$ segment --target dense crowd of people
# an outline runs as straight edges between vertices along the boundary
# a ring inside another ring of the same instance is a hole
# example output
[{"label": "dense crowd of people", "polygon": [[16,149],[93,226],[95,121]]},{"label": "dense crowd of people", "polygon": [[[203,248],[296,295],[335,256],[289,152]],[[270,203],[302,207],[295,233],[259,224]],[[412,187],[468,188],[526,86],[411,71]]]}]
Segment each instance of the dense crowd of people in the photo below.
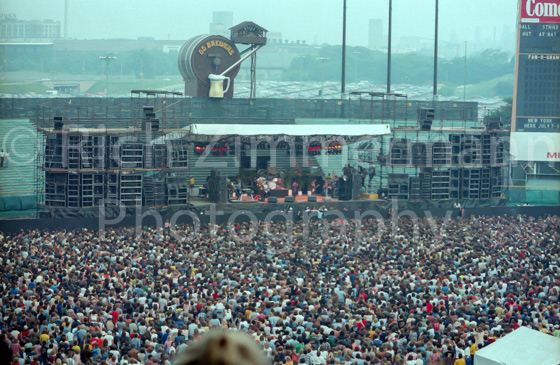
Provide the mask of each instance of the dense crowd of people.
[{"label": "dense crowd of people", "polygon": [[453,218],[449,221],[420,219],[414,228],[414,219],[402,218],[397,225],[387,224],[382,230],[378,220],[313,220],[308,222],[259,224],[257,230],[248,223],[202,226],[198,231],[188,225],[155,229],[145,228],[136,236],[134,228],[109,229],[104,232],[83,230],[33,231],[0,235],[1,339],[2,358],[12,357],[12,364],[171,364],[173,357],[214,327],[247,332],[273,364],[408,364],[471,363],[475,352],[522,325],[560,338],[559,217],[506,216]]}]

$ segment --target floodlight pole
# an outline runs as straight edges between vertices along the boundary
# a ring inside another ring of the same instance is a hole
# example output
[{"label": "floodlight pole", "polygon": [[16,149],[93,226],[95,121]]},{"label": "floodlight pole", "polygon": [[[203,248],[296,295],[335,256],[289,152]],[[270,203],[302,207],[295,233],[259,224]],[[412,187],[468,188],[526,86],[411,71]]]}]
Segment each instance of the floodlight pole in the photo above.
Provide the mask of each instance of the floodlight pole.
[{"label": "floodlight pole", "polygon": [[439,4],[439,0],[436,0],[435,5],[435,33],[434,54],[434,66],[433,87],[433,99],[435,102],[435,100],[437,93],[437,72],[438,50],[438,16]]},{"label": "floodlight pole", "polygon": [[391,48],[392,40],[391,42],[392,34],[392,0],[389,0],[389,11],[388,32],[388,42],[387,75],[387,93],[391,93]]},{"label": "floodlight pole", "polygon": [[99,59],[106,62],[106,95],[104,96],[108,97],[109,95],[109,62],[113,60],[117,60],[117,57],[113,56],[100,56]]},{"label": "floodlight pole", "polygon": [[342,62],[341,83],[341,99],[342,99],[345,93],[345,80],[346,76],[345,72],[346,64],[346,0],[343,0],[343,26],[342,53]]}]

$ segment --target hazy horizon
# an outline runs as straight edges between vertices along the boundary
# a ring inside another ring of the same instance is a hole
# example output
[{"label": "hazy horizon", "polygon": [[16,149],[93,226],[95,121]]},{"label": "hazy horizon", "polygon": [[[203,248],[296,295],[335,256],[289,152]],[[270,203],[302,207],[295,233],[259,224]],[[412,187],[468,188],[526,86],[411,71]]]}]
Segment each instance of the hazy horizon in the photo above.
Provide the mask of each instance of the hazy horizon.
[{"label": "hazy horizon", "polygon": [[[69,0],[69,37],[79,39],[95,39],[153,37],[157,39],[184,40],[196,35],[208,33],[213,11],[233,11],[233,25],[249,19],[272,32],[281,32],[283,38],[294,41],[303,39],[309,44],[329,44],[336,45],[342,43],[342,15],[343,1],[296,0],[268,1],[257,4],[244,0],[231,1],[213,0],[202,3],[191,1],[169,0],[156,1],[140,0]],[[495,0],[491,1],[475,0],[439,0],[439,37],[442,42],[469,42],[474,49],[498,48],[514,50],[517,9],[518,0]],[[418,37],[434,40],[434,23],[435,1],[393,0],[393,46],[403,37]],[[368,47],[368,19],[382,19],[384,39],[387,35],[388,13],[389,0],[347,0],[347,45]],[[1,13],[15,14],[18,19],[51,19],[61,21],[61,34],[64,35],[64,0],[0,0]]]}]

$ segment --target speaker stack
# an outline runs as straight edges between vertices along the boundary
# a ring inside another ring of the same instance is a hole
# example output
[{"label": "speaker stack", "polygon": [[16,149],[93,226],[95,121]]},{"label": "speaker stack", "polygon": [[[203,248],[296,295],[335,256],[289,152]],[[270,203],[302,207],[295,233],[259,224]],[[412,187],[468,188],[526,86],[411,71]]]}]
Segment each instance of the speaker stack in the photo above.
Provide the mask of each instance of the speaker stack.
[{"label": "speaker stack", "polygon": [[352,177],[352,191],[351,196],[352,200],[358,200],[360,199],[362,184],[361,175],[357,174],[353,174]]},{"label": "speaker stack", "polygon": [[407,200],[409,199],[409,179],[408,174],[388,174],[388,196],[390,199]]},{"label": "speaker stack", "polygon": [[59,116],[56,116],[52,119],[54,119],[54,130],[55,130],[59,131],[62,130],[64,125],[63,118]]},{"label": "speaker stack", "polygon": [[350,176],[343,178],[339,178],[338,183],[338,199],[341,200],[345,201],[353,199],[352,198],[352,187],[351,174]]},{"label": "speaker stack", "polygon": [[223,176],[220,176],[218,180],[218,188],[217,186],[218,193],[218,197],[217,202],[220,203],[227,203],[228,196],[227,185],[227,177]]},{"label": "speaker stack", "polygon": [[144,106],[143,108],[143,112],[142,129],[148,131],[158,131],[160,127],[159,121],[156,117],[153,106]]},{"label": "speaker stack", "polygon": [[501,120],[500,119],[496,119],[494,120],[489,120],[487,123],[487,130],[499,130],[503,129],[503,124]]},{"label": "speaker stack", "polygon": [[209,188],[208,192],[210,200],[216,203],[227,203],[228,194],[227,187],[227,177],[223,176],[222,175],[220,170],[211,170],[211,175],[208,181]]},{"label": "speaker stack", "polygon": [[435,118],[435,109],[432,107],[426,107],[422,108],[418,108],[418,122],[422,130],[431,130],[432,123]]},{"label": "speaker stack", "polygon": [[416,143],[412,144],[412,159],[413,165],[418,166],[423,166],[427,165],[427,153],[426,144],[424,143]]}]

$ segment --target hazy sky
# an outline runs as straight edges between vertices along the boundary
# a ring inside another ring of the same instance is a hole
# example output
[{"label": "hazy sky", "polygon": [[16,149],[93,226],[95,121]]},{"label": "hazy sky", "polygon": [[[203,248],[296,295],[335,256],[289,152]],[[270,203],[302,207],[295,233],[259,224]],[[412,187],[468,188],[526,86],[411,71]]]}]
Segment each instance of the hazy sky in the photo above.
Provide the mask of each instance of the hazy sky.
[{"label": "hazy sky", "polygon": [[[158,39],[186,39],[195,35],[208,33],[213,11],[234,11],[234,24],[247,20],[253,21],[269,30],[282,32],[284,39],[326,42],[332,44],[341,44],[342,14],[342,0],[266,0],[260,1],[234,0],[69,0],[69,34],[71,38],[85,39],[154,37]],[[518,0],[439,0],[440,26],[440,40],[465,41],[475,41],[475,29],[479,27],[479,41],[492,39],[495,31],[499,41],[505,29],[514,32]],[[435,0],[393,0],[393,22],[394,40],[398,41],[401,36],[417,36],[433,38]],[[383,19],[386,30],[388,15],[388,0],[347,0],[347,44],[353,46],[367,46],[368,18]],[[1,13],[15,13],[19,19],[45,19],[64,20],[64,0],[0,0]]]}]

